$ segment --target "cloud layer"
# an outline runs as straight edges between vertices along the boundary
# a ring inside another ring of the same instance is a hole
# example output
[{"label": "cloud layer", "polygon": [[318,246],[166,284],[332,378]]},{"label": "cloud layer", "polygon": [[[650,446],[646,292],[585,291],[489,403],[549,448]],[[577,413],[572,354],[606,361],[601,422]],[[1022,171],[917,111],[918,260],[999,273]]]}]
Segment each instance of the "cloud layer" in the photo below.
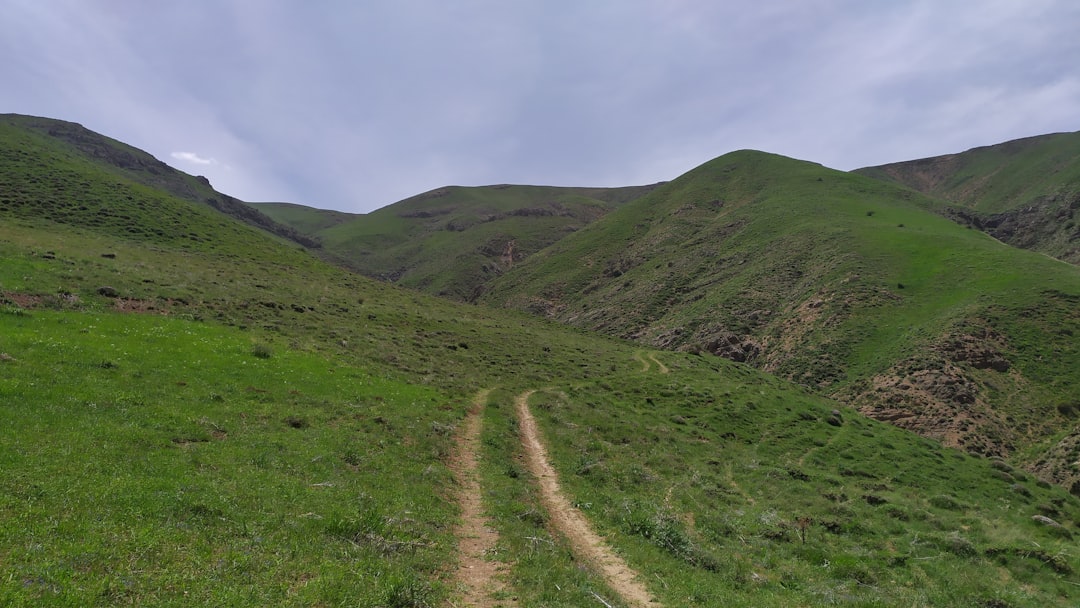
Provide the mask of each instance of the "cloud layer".
[{"label": "cloud layer", "polygon": [[945,153],[1030,135],[1080,129],[1080,80],[1074,66],[1080,54],[1080,5],[1070,0],[1028,0],[865,2],[858,0],[708,2],[695,0],[634,0],[582,2],[385,0],[299,3],[282,0],[195,0],[179,3],[137,3],[118,0],[7,0],[0,31],[1,110],[74,120],[208,176],[218,189],[248,201],[282,200],[349,211],[366,211],[440,185],[512,182],[563,185],[626,185],[670,179],[724,152],[742,148],[763,149],[843,169]]}]

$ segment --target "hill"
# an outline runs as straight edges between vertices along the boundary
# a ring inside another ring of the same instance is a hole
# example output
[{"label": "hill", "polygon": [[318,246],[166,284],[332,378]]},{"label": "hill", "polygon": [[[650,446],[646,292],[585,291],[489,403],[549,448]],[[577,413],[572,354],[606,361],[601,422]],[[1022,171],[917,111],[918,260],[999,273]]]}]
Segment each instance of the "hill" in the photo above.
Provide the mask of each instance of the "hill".
[{"label": "hill", "polygon": [[100,170],[59,146],[25,147],[36,180],[48,186],[48,204],[36,204],[33,189],[0,189],[0,410],[0,604],[12,606],[129,605],[338,605],[420,607],[458,603],[463,591],[454,573],[464,545],[455,535],[462,478],[451,462],[468,411],[481,420],[478,478],[483,516],[499,538],[484,558],[499,563],[508,591],[492,600],[524,606],[586,606],[619,594],[558,530],[523,462],[516,402],[532,408],[573,509],[592,523],[662,606],[780,606],[837,602],[891,606],[1039,606],[1075,604],[1079,559],[1071,550],[1080,515],[1080,500],[1003,462],[975,458],[871,419],[745,365],[687,353],[659,353],[515,313],[457,304],[358,277],[212,209]]},{"label": "hill", "polygon": [[1025,464],[1068,486],[1078,480],[1071,447],[1048,459],[1045,442],[1075,442],[1077,428],[1072,405],[1080,401],[1080,356],[1074,336],[1080,329],[1080,272],[1066,264],[1007,246],[937,215],[946,204],[883,182],[769,154],[747,151],[725,155],[684,175],[542,251],[494,282],[484,302],[530,311],[558,321],[663,348],[709,353],[748,363],[840,399],[867,414],[978,454],[1001,457],[1019,455]]},{"label": "hill", "polygon": [[[149,192],[164,192],[183,200],[207,206],[258,228],[308,247],[319,247],[318,242],[287,226],[276,222],[235,198],[216,192],[205,178],[192,176],[177,170],[141,150],[89,130],[78,124],[53,119],[2,113],[0,117],[0,148],[5,155],[0,164],[4,172],[0,188],[9,195],[8,205],[23,200],[34,200],[38,205],[53,206],[53,194],[72,180],[92,176],[96,179],[82,182],[95,188],[85,196],[110,196],[113,206],[131,198],[131,192],[120,193],[119,189],[133,190],[142,187]],[[78,207],[64,211],[72,221],[81,221]],[[49,217],[49,211],[43,211],[44,217]]]},{"label": "hill", "polygon": [[421,194],[365,215],[348,216],[295,206],[256,204],[261,211],[321,241],[326,253],[365,275],[461,301],[474,301],[488,282],[525,258],[625,203],[650,191],[654,186],[615,188],[568,188],[537,186],[497,185],[478,187],[449,186]]},{"label": "hill", "polygon": [[952,212],[952,217],[989,233],[1000,240],[1015,246],[1042,252],[1074,264],[1080,263],[1080,230],[1076,217],[1080,210],[1080,132],[1043,135],[977,148],[962,153],[858,169],[857,173],[907,186],[929,195],[953,202],[970,210],[966,212]]}]

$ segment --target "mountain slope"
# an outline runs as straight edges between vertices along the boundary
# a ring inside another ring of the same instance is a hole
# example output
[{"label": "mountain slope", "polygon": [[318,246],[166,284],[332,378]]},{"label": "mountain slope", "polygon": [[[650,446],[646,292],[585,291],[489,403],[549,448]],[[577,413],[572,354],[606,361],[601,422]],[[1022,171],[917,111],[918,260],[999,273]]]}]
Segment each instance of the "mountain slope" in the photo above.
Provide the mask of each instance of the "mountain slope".
[{"label": "mountain slope", "polygon": [[[318,247],[319,243],[296,230],[276,222],[235,198],[216,192],[205,178],[192,176],[177,170],[141,150],[91,131],[78,124],[52,119],[3,113],[0,117],[0,149],[6,154],[1,165],[5,171],[0,187],[12,194],[36,197],[44,204],[48,199],[49,189],[58,187],[57,180],[80,179],[79,173],[111,176],[117,183],[112,187],[132,188],[142,186],[156,193],[165,192],[177,198],[212,208],[268,232],[309,247]],[[39,159],[42,155],[48,159],[45,163]],[[24,192],[14,188],[31,188]]]},{"label": "mountain slope", "polygon": [[[934,213],[945,204],[883,182],[769,154],[745,151],[729,154],[703,165],[537,254],[495,282],[484,301],[538,313],[559,321],[664,348],[706,352],[747,362],[844,400],[868,414],[976,453],[1004,456],[1045,440],[1060,439],[1063,427],[1075,436],[1075,421],[1066,405],[1080,399],[1080,351],[1073,336],[1080,328],[1080,271],[1042,256],[1007,247],[976,231],[965,229]],[[1047,476],[1072,485],[1078,474],[1067,457],[1038,465]]]},{"label": "mountain slope", "polygon": [[472,301],[482,292],[486,283],[526,257],[600,217],[621,204],[647,193],[653,186],[618,188],[567,188],[536,186],[501,185],[478,187],[447,187],[427,192],[364,215],[348,218],[293,206],[258,204],[258,208],[275,218],[321,240],[327,252],[363,274],[460,301]]},{"label": "mountain slope", "polygon": [[294,228],[303,234],[315,235],[324,230],[356,218],[357,214],[328,210],[317,209],[293,203],[280,203],[263,202],[259,203],[247,203],[277,222]]},{"label": "mountain slope", "polygon": [[455,603],[460,592],[447,580],[455,555],[456,485],[447,463],[458,425],[480,389],[492,388],[482,433],[482,497],[501,538],[496,555],[521,606],[586,606],[609,594],[601,578],[550,527],[531,478],[520,468],[521,445],[511,403],[520,390],[541,389],[531,402],[573,503],[643,577],[664,606],[785,606],[845,602],[887,606],[1074,605],[1079,558],[1070,551],[1080,515],[1080,500],[999,462],[974,458],[870,419],[747,366],[687,353],[641,353],[640,346],[588,334],[509,311],[462,305],[361,278],[203,206],[32,150],[42,189],[5,189],[0,212],[0,511],[0,604],[9,606],[156,605],[338,605],[420,607]]},{"label": "mountain slope", "polygon": [[929,195],[945,199],[971,209],[974,213],[955,213],[955,217],[1015,246],[1040,251],[1075,264],[1080,262],[1080,226],[1076,226],[1080,205],[1080,132],[1052,134],[1016,140],[996,145],[975,148],[962,153],[858,169],[857,173],[911,187]]}]

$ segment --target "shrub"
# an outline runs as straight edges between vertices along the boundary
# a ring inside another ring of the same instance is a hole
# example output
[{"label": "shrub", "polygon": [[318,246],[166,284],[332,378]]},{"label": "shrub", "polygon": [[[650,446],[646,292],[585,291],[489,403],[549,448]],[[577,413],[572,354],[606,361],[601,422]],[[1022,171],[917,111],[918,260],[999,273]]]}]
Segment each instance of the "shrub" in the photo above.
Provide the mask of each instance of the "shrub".
[{"label": "shrub", "polygon": [[947,495],[937,495],[930,498],[928,501],[932,506],[942,509],[956,511],[964,510],[964,505],[954,497]]}]

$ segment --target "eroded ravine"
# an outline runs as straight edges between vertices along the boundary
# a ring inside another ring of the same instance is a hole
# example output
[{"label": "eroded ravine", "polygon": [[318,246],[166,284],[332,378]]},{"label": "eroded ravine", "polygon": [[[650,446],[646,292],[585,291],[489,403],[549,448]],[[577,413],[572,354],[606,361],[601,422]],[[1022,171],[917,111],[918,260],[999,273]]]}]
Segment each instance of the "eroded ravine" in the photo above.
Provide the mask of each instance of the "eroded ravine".
[{"label": "eroded ravine", "polygon": [[561,489],[556,472],[549,462],[546,449],[542,443],[537,425],[528,406],[528,399],[536,391],[528,391],[516,397],[516,410],[528,467],[538,483],[542,503],[556,529],[568,540],[574,553],[579,557],[594,564],[612,590],[619,594],[623,601],[629,605],[640,608],[654,608],[658,605],[644,586],[639,582],[640,576],[612,551],[579,511],[573,507]]},{"label": "eroded ravine", "polygon": [[458,485],[458,500],[461,510],[461,520],[454,533],[458,541],[459,565],[454,579],[461,593],[460,602],[451,606],[489,608],[518,606],[512,598],[506,600],[505,567],[500,563],[490,559],[498,540],[498,534],[491,526],[484,513],[478,469],[478,455],[480,450],[483,412],[490,390],[484,390],[477,394],[459,432],[449,464]]}]

